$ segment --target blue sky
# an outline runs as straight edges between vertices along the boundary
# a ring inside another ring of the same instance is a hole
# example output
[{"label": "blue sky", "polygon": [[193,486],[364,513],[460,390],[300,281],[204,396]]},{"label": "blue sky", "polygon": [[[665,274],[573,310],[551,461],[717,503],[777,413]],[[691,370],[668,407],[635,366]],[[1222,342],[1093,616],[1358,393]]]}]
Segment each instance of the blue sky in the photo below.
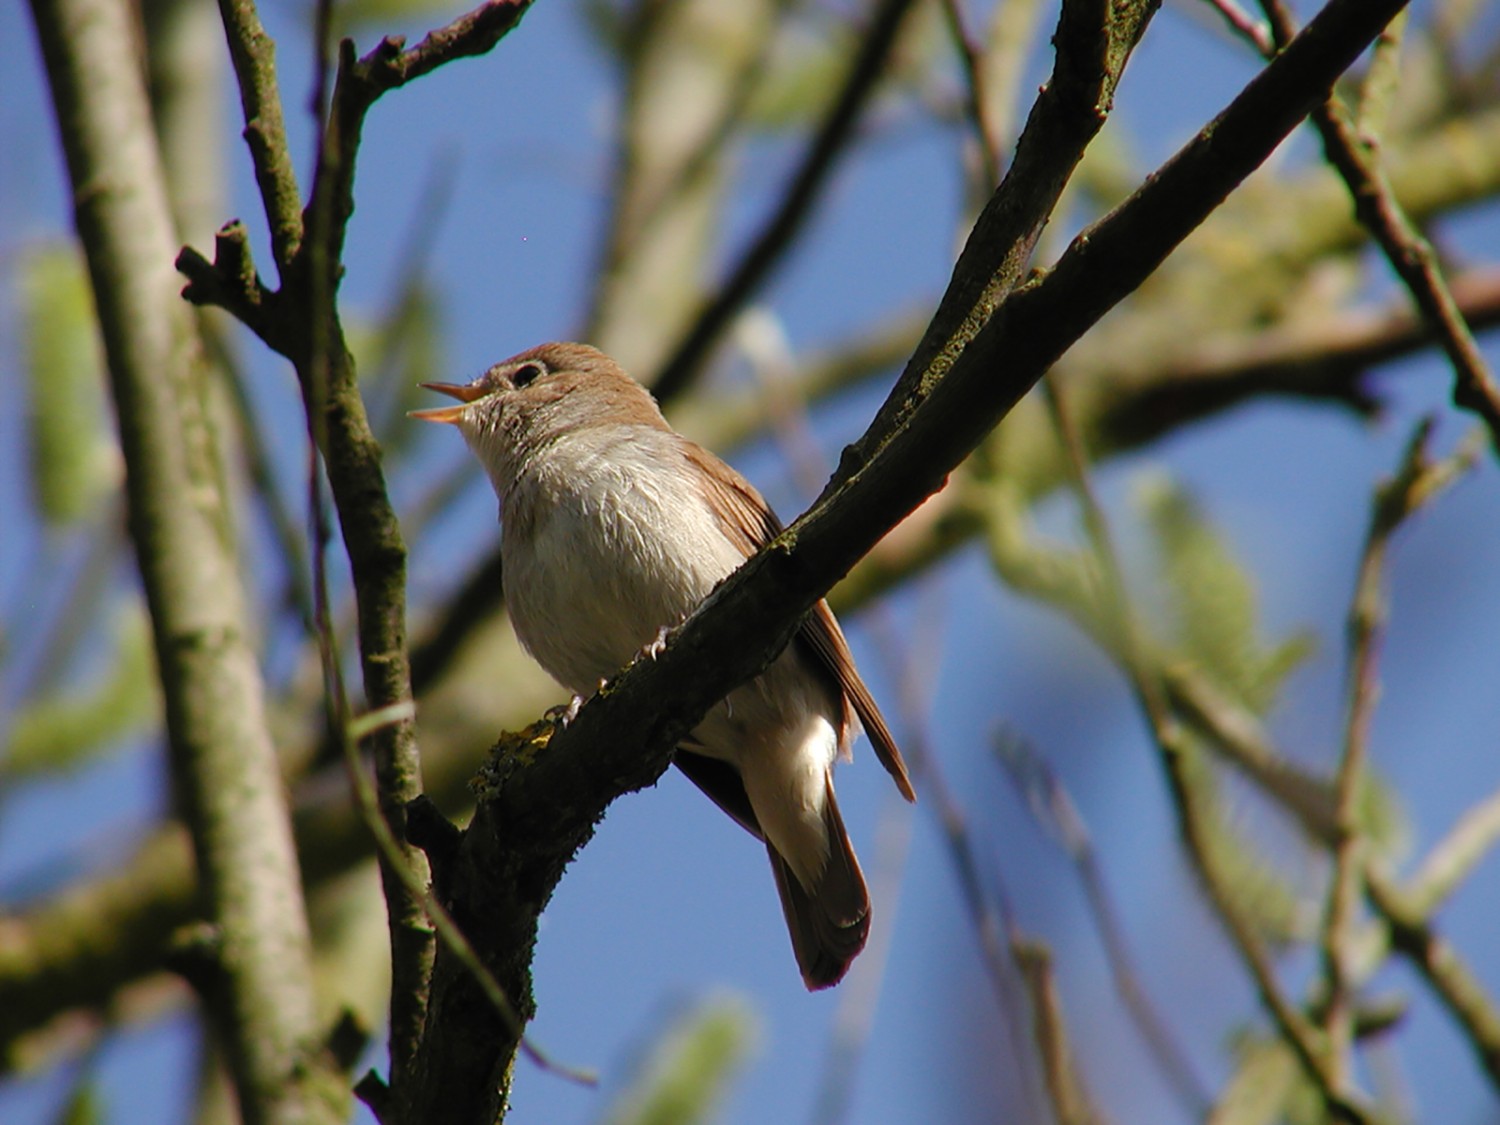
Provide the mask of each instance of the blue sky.
[{"label": "blue sky", "polygon": [[[1148,988],[1212,1089],[1228,1075],[1227,1036],[1256,1014],[1248,980],[1193,896],[1146,733],[1119,675],[1069,627],[996,584],[972,547],[893,600],[879,634],[865,616],[846,622],[863,671],[903,737],[882,637],[940,637],[927,735],[973,827],[986,877],[1003,880],[1024,927],[1051,943],[1073,1033],[1094,1093],[1119,1123],[1187,1120],[1144,1055],[1115,998],[1077,880],[1007,787],[986,749],[1000,724],[1026,738],[1054,767],[1084,814]],[[737,995],[756,1013],[759,1043],[724,1110],[730,1123],[808,1120],[840,992],[807,995],[796,978],[763,852],[674,773],[651,791],[621,800],[566,877],[544,919],[536,965],[536,1040],[561,1060],[602,1070],[603,1092],[585,1091],[520,1063],[513,1121],[594,1121],[663,1017],[706,996]],[[453,159],[453,203],[438,229],[428,271],[440,294],[454,382],[534,342],[573,335],[581,316],[609,165],[610,77],[573,4],[542,0],[493,56],[458,64],[380,102],[365,133],[344,305],[373,313],[385,304],[427,167]],[[1108,465],[1098,479],[1126,545],[1140,546],[1129,500],[1143,476],[1165,470],[1188,484],[1259,581],[1267,632],[1313,628],[1320,648],[1289,684],[1272,729],[1300,759],[1329,763],[1341,724],[1342,627],[1373,484],[1391,471],[1417,417],[1441,412],[1436,447],[1446,451],[1469,424],[1447,410],[1448,371],[1430,356],[1381,370],[1376,384],[1391,402],[1384,419],[1365,425],[1331,409],[1261,403]],[[1493,624],[1500,619],[1500,480],[1492,459],[1404,531],[1390,560],[1391,620],[1372,754],[1408,812],[1417,857],[1500,777],[1500,696]],[[838,777],[841,803],[867,869],[873,873],[879,834],[911,829],[899,899],[876,898],[895,926],[872,1036],[860,1066],[851,1122],[990,1122],[1013,1086],[1001,1020],[984,978],[930,801],[903,811],[865,744]],[[958,221],[955,135],[898,127],[836,176],[809,238],[763,297],[798,351],[836,339],[879,311],[934,297],[947,279]],[[11,903],[37,865],[80,862],[119,845],[161,809],[161,763],[155,746],[140,746],[87,773],[13,797],[0,816],[0,902]],[[1122,88],[1115,121],[1149,166],[1186,138],[1253,72],[1243,52],[1172,6],[1157,19]],[[0,270],[31,240],[67,228],[66,196],[26,13],[6,4],[0,22],[14,64],[0,69]],[[1401,970],[1383,975],[1376,990],[1412,997],[1412,1015],[1396,1040],[1421,1120],[1493,1122],[1497,1107],[1478,1070],[1417,983]],[[172,1018],[122,1037],[100,1060],[111,1122],[180,1121],[191,1048],[183,1019]],[[451,580],[454,561],[493,543],[493,499],[476,469],[457,516],[410,546],[415,589]],[[1494,857],[1442,915],[1442,929],[1500,992]],[[0,597],[12,607],[31,528],[24,512],[23,411],[0,412],[0,520],[25,532],[0,552]],[[299,153],[311,149],[300,104],[308,70],[293,35],[301,7],[267,4]],[[246,346],[291,474],[302,470],[290,372]],[[796,148],[756,145],[741,172],[745,229],[774,197]],[[63,1086],[57,1073],[0,1089],[0,1122],[43,1122]],[[756,447],[736,460],[789,518],[803,498],[776,450]],[[815,429],[829,465],[878,404],[875,391],[819,415]],[[1452,225],[1448,236],[1470,262],[1497,257],[1496,208],[1485,206]],[[226,126],[237,212],[259,232],[259,215],[226,93]],[[13,278],[7,273],[0,369],[9,402],[20,398]],[[456,434],[421,435],[435,472],[465,461]],[[1062,498],[1044,504],[1042,526],[1069,534],[1072,507]],[[1288,988],[1304,984],[1315,965],[1287,963]]]}]

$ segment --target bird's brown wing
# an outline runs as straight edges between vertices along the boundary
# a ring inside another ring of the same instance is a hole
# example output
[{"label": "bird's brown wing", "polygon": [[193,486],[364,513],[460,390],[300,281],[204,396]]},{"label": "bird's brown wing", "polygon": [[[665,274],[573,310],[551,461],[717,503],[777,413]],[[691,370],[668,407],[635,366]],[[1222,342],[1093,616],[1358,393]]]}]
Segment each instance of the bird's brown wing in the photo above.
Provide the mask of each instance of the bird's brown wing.
[{"label": "bird's brown wing", "polygon": [[711,509],[721,516],[723,530],[748,558],[783,530],[781,522],[752,484],[725,462],[695,443],[683,438],[681,445],[685,456],[697,471],[696,476],[703,484],[705,498]]},{"label": "bird's brown wing", "polygon": [[797,637],[820,664],[832,674],[859,717],[879,760],[908,801],[915,801],[915,796],[902,755],[874,699],[859,674],[843,633],[826,601],[820,599],[806,617]]},{"label": "bird's brown wing", "polygon": [[[826,601],[820,599],[807,615],[795,639],[821,669],[831,676],[848,704],[852,706],[871,741],[880,762],[895,781],[903,796],[909,801],[916,799],[902,755],[873,697],[859,675],[845,637]],[[695,443],[683,440],[685,455],[699,468],[711,509],[723,516],[724,530],[749,557],[782,531],[782,524],[752,484],[725,463]]]}]

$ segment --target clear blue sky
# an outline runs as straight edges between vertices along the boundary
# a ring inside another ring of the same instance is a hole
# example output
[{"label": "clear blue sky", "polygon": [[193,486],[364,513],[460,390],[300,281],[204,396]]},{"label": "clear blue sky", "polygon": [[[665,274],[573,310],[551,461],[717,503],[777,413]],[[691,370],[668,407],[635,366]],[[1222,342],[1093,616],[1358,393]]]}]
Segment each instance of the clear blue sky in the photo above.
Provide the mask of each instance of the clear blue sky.
[{"label": "clear blue sky", "polygon": [[[930,739],[971,820],[987,877],[1003,879],[1025,928],[1051,943],[1073,1032],[1094,1093],[1118,1123],[1184,1121],[1121,1013],[1073,873],[1014,798],[986,751],[998,723],[1021,733],[1058,770],[1091,829],[1145,982],[1212,1089],[1228,1074],[1226,1037],[1256,1011],[1248,981],[1192,895],[1145,732],[1119,677],[1074,631],[993,583],[977,550],[967,550],[893,603],[887,624],[897,637],[920,636],[934,619],[940,640]],[[760,1043],[726,1107],[726,1122],[806,1121],[820,1079],[839,991],[808,996],[796,978],[763,852],[674,774],[652,791],[621,800],[564,881],[544,920],[536,966],[536,1040],[561,1059],[603,1071],[604,1093],[582,1090],[519,1063],[514,1121],[594,1121],[664,1016],[706,995],[737,994],[757,1015]],[[350,247],[346,307],[379,310],[400,267],[393,258],[434,155],[456,159],[453,205],[439,229],[429,271],[442,296],[452,380],[461,381],[522,346],[575,333],[604,195],[611,91],[606,60],[588,43],[577,4],[540,0],[517,33],[487,59],[459,64],[382,101],[367,128]],[[1276,736],[1306,761],[1330,762],[1341,722],[1342,626],[1372,485],[1391,470],[1417,416],[1446,409],[1448,372],[1425,358],[1381,371],[1377,385],[1392,403],[1385,419],[1366,427],[1335,411],[1260,404],[1107,467],[1099,483],[1122,523],[1141,475],[1166,470],[1189,484],[1260,580],[1268,631],[1310,626],[1321,643],[1275,713]],[[1394,608],[1373,745],[1376,763],[1405,803],[1418,856],[1464,808],[1500,783],[1500,664],[1494,649],[1500,606],[1500,479],[1491,460],[1402,535],[1390,564]],[[929,803],[915,809],[900,898],[875,901],[896,923],[872,1038],[861,1064],[850,1121],[988,1123],[1010,1074],[1001,1024]],[[901,128],[839,174],[808,242],[764,298],[798,350],[833,340],[877,311],[935,295],[946,280],[956,224],[955,138]],[[150,745],[7,803],[0,818],[0,904],[14,902],[38,865],[84,863],[120,846],[162,806],[160,757]],[[1122,90],[1116,118],[1149,164],[1165,156],[1223,104],[1250,71],[1242,51],[1171,6],[1156,22]],[[70,222],[30,25],[20,5],[0,6],[0,34],[11,47],[0,73],[0,262]],[[1408,975],[1379,981],[1415,1001],[1398,1041],[1420,1119],[1461,1123],[1495,1120],[1496,1106],[1468,1055]],[[101,1064],[111,1122],[179,1121],[190,1050],[182,1020],[169,1020],[110,1045]],[[17,581],[34,532],[23,513],[23,413],[0,412],[0,519],[13,533],[0,552],[0,605],[26,605]],[[839,775],[840,800],[868,871],[877,866],[877,833],[905,823],[887,781],[864,744]],[[1499,993],[1497,862],[1491,858],[1442,917],[1443,928]],[[412,579],[419,588],[494,537],[492,498],[477,471],[464,505],[474,532],[412,543]],[[267,5],[300,152],[310,148],[300,103],[308,71],[290,33],[301,6]],[[0,1122],[46,1121],[62,1086],[55,1074],[0,1089]],[[747,222],[774,196],[795,149],[758,148],[742,175]],[[778,456],[761,449],[739,463],[790,518],[800,496]],[[890,670],[867,620],[847,622],[865,676],[896,719]],[[1486,207],[1451,228],[1466,261],[1500,258],[1496,208]],[[286,450],[300,439],[288,373],[263,356],[253,367],[281,414]],[[0,353],[5,402],[21,402],[12,277],[7,270]],[[873,397],[817,420],[828,462],[868,419]],[[225,95],[238,212],[258,230],[258,210]],[[425,434],[434,464],[455,465],[465,457],[455,434]],[[1072,515],[1059,500],[1042,513],[1047,528],[1066,532]],[[1446,450],[1465,426],[1446,412],[1436,444]],[[1290,964],[1289,988],[1305,981],[1313,965]]]}]

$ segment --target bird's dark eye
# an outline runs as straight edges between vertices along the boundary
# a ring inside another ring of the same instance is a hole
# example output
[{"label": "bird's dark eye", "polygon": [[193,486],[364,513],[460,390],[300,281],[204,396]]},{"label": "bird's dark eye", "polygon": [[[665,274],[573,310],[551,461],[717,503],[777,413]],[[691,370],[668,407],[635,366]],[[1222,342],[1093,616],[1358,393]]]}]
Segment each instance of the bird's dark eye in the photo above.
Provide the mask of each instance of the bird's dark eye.
[{"label": "bird's dark eye", "polygon": [[511,381],[516,388],[523,388],[529,385],[536,379],[545,374],[546,370],[543,365],[537,362],[526,362],[515,369],[511,375]]}]

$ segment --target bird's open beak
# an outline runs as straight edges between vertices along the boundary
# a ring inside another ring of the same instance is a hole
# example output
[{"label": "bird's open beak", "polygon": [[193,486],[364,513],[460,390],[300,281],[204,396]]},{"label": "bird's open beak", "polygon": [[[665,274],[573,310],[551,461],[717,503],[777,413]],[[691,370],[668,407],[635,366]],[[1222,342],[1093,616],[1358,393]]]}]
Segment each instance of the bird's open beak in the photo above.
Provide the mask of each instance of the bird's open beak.
[{"label": "bird's open beak", "polygon": [[407,413],[411,417],[431,422],[457,424],[464,415],[468,404],[481,397],[485,393],[482,388],[471,384],[421,383],[423,388],[439,392],[459,400],[460,405],[414,410]]}]

